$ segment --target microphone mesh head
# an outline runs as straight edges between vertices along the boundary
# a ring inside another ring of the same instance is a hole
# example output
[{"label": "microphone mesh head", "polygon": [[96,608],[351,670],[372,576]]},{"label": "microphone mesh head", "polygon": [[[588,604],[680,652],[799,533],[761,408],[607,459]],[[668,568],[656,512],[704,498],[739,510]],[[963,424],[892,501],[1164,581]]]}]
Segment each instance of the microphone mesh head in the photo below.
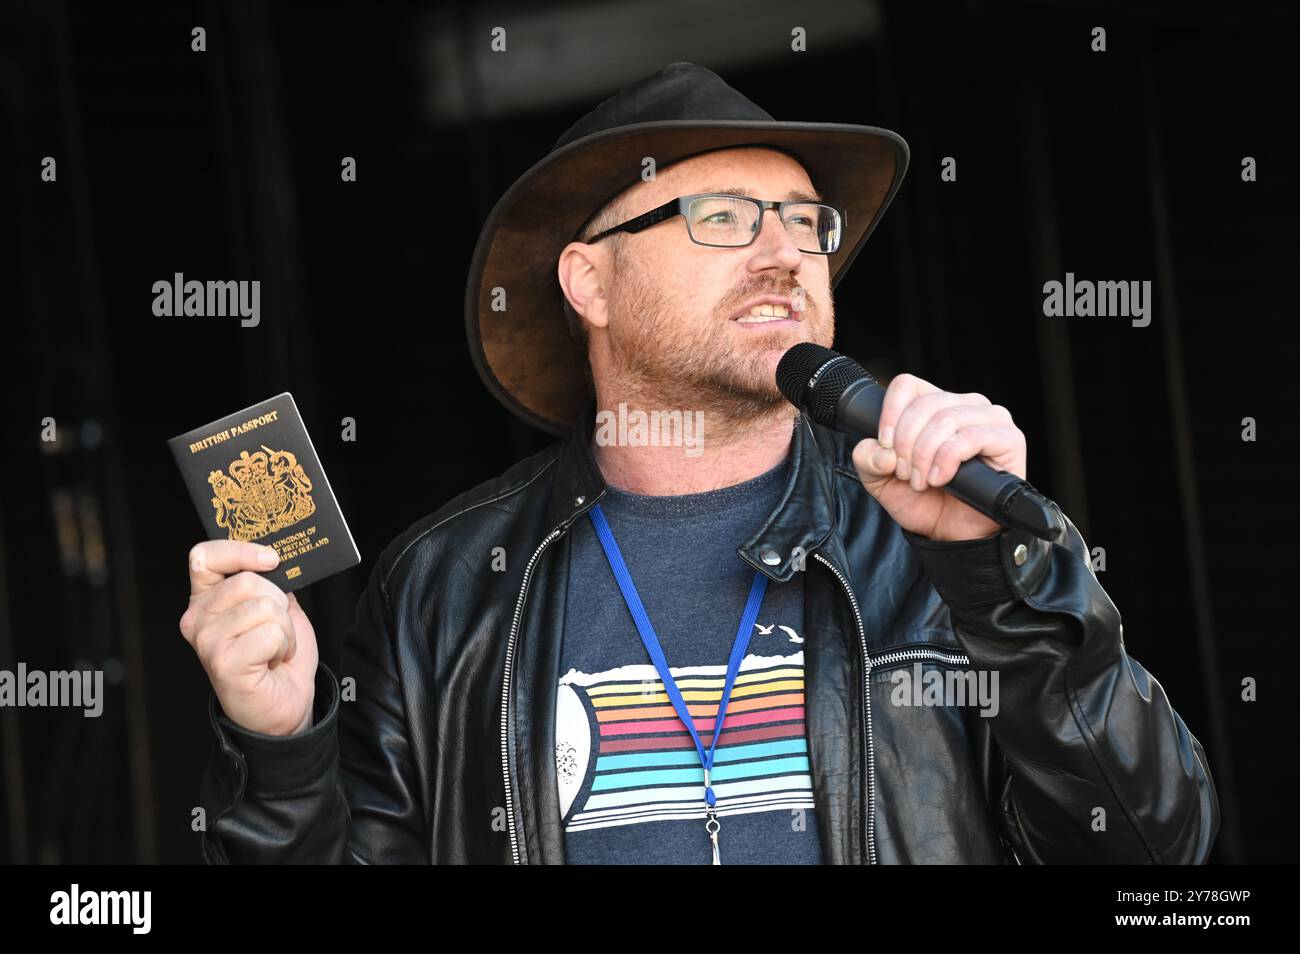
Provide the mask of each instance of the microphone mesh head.
[{"label": "microphone mesh head", "polygon": [[835,355],[833,351],[810,342],[805,342],[793,346],[784,353],[778,364],[776,371],[776,382],[780,391],[790,402],[798,407],[803,408],[808,382],[819,367]]},{"label": "microphone mesh head", "polygon": [[839,398],[851,382],[871,377],[857,362],[832,350],[810,342],[804,342],[790,348],[781,358],[776,373],[777,385],[782,394],[795,405],[807,411],[815,422],[833,427]]}]

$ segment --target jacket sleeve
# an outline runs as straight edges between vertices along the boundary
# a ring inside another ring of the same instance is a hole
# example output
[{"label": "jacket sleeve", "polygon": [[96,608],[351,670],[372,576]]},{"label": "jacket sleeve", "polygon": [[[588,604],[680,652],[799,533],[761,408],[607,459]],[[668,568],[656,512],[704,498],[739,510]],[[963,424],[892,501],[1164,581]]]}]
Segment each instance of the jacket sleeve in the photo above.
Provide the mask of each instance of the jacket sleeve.
[{"label": "jacket sleeve", "polygon": [[429,863],[430,845],[411,758],[406,705],[397,668],[393,618],[380,573],[381,559],[373,571],[342,649],[342,675],[354,679],[355,692],[342,693],[338,677],[322,662],[318,664],[312,726],[299,736],[279,737],[248,731],[222,714],[214,694],[210,694],[209,715],[218,742],[201,784],[201,801],[207,820],[201,848],[208,864]]},{"label": "jacket sleeve", "polygon": [[1002,766],[985,766],[984,778],[1002,780],[990,798],[1018,860],[1027,863],[1199,864],[1207,862],[1220,822],[1218,801],[1204,751],[1171,704],[1159,682],[1126,652],[1120,615],[1093,572],[1089,550],[1077,529],[1053,502],[1057,531],[1054,543],[1009,528],[980,540],[939,543],[903,530],[949,613],[953,632],[970,657],[972,668],[997,674],[997,712],[984,718],[996,744],[984,748],[993,759],[1001,752]]}]

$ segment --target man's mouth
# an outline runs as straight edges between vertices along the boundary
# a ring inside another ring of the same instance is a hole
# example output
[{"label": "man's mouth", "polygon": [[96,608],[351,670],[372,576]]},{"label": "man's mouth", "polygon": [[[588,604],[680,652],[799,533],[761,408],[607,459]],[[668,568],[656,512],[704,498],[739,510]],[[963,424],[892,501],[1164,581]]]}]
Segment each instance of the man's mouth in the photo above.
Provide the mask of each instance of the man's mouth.
[{"label": "man's mouth", "polygon": [[800,321],[799,311],[791,309],[787,304],[776,302],[766,302],[754,305],[746,312],[736,316],[732,320],[740,324],[753,325],[761,325],[779,322]]}]

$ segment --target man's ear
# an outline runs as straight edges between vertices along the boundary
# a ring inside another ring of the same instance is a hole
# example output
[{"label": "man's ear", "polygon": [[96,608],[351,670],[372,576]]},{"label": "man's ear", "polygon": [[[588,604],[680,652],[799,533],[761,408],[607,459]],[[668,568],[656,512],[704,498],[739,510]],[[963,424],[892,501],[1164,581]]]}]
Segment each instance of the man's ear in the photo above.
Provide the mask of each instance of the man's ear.
[{"label": "man's ear", "polygon": [[561,287],[571,306],[589,325],[599,328],[608,327],[608,313],[607,300],[601,277],[601,269],[608,265],[608,256],[596,246],[579,242],[572,242],[563,249],[557,262],[557,276]]}]

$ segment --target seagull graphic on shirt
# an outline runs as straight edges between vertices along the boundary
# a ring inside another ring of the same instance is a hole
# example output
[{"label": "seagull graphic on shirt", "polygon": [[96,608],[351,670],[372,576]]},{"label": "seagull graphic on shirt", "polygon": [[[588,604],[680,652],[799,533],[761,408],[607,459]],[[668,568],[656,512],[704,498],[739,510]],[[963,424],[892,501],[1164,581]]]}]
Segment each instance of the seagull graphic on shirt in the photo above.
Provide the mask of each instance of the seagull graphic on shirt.
[{"label": "seagull graphic on shirt", "polygon": [[774,624],[766,627],[756,622],[754,623],[759,635],[772,635],[774,629],[780,628],[788,637],[790,642],[796,644],[801,644],[805,641],[797,633],[794,629],[786,625],[780,625]]}]

